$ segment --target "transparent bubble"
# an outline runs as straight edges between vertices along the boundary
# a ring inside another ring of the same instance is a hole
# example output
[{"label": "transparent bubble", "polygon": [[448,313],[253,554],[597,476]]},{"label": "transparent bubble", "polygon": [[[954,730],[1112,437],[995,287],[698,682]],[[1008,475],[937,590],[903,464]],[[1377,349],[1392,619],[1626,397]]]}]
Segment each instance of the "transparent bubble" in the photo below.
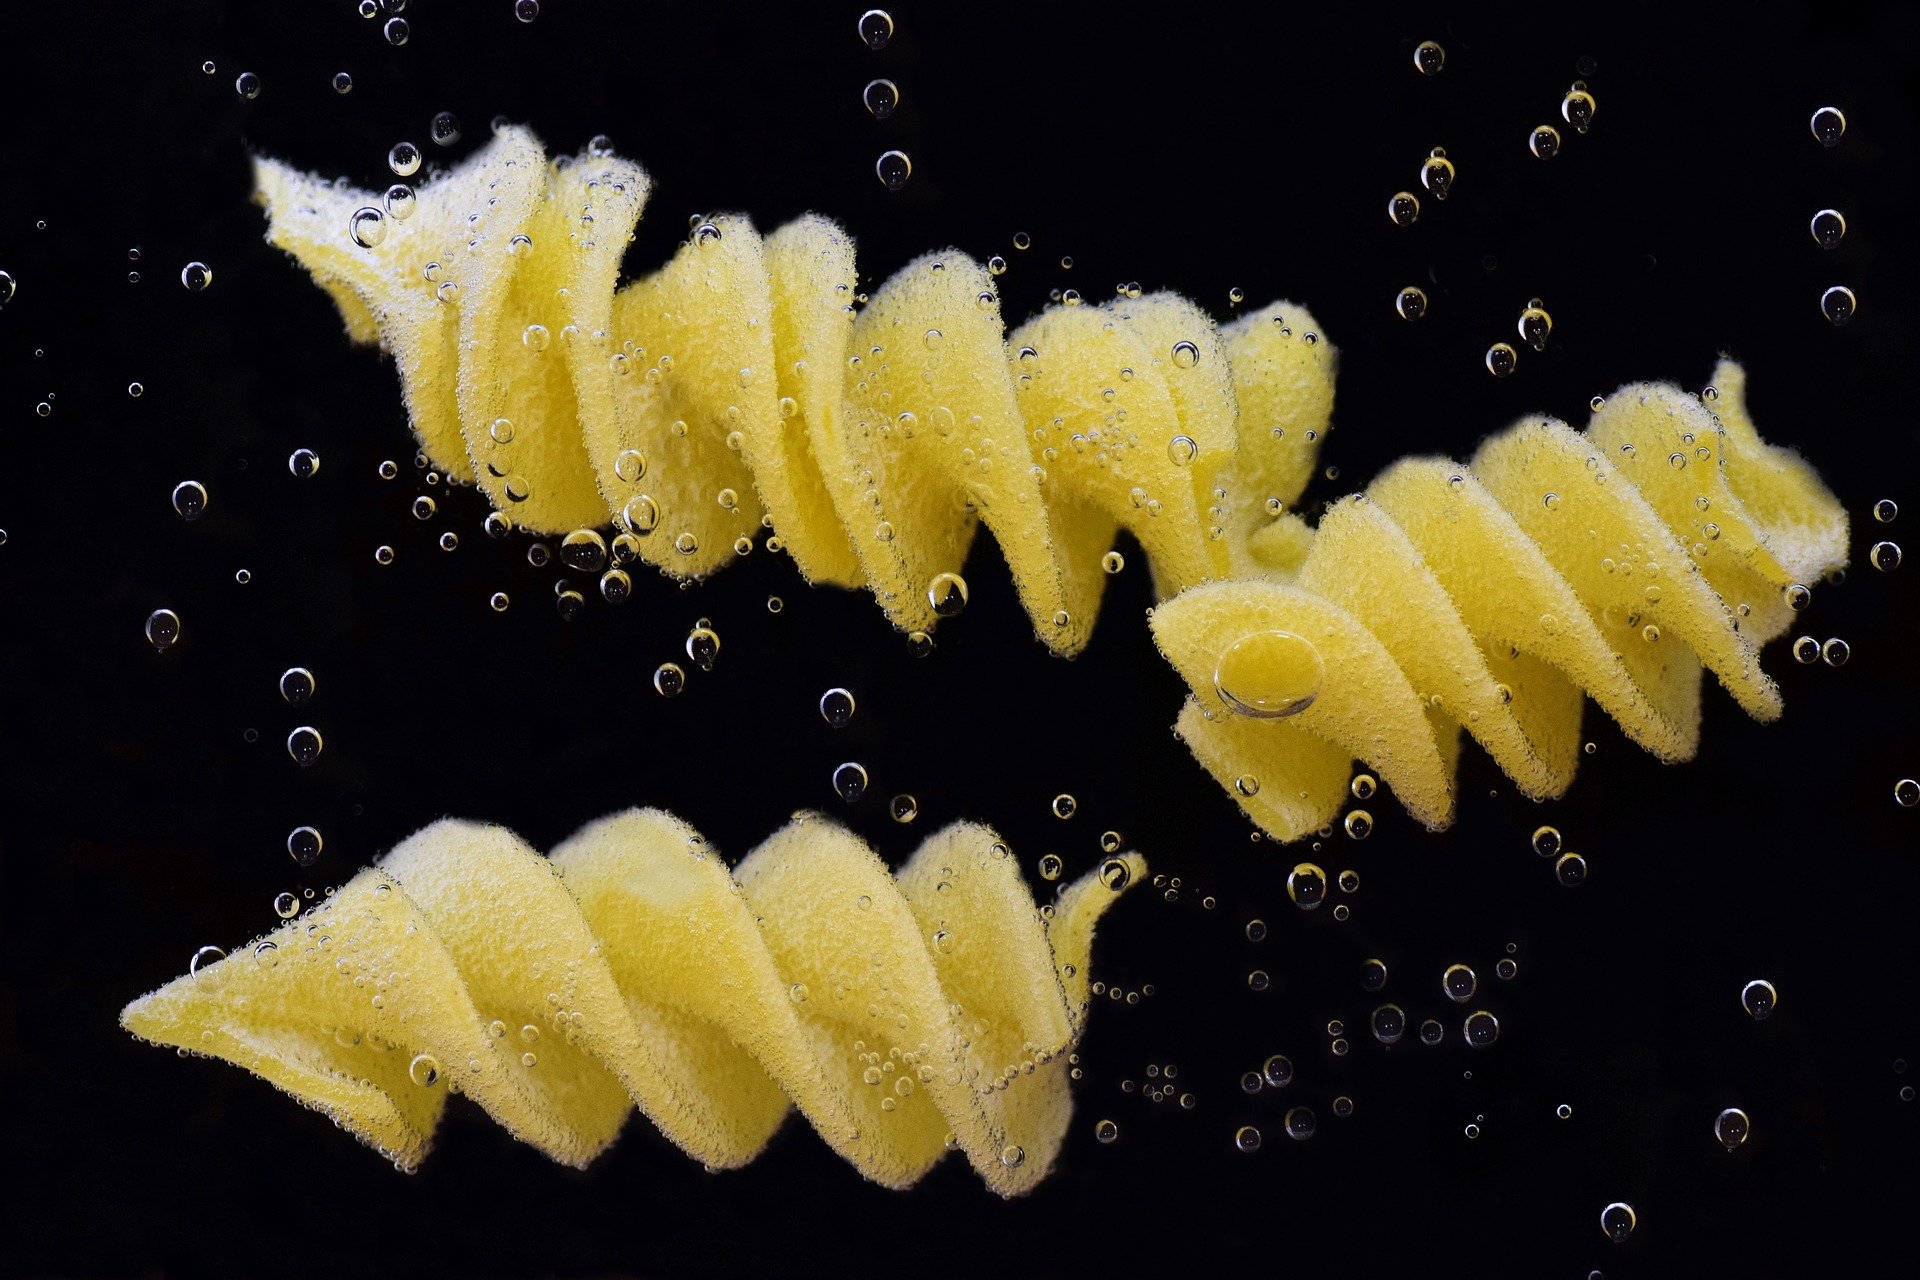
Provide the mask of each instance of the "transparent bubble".
[{"label": "transparent bubble", "polygon": [[1576,84],[1563,95],[1560,110],[1563,119],[1578,132],[1583,134],[1587,132],[1597,111],[1597,104],[1592,94],[1581,84]]},{"label": "transparent bubble", "polygon": [[354,84],[351,74],[344,70],[335,74],[332,79],[332,87],[337,94],[345,95],[352,91]]},{"label": "transparent bubble", "polygon": [[1755,1021],[1763,1021],[1773,1015],[1778,1003],[1777,989],[1769,980],[1757,979],[1748,982],[1742,989],[1740,996],[1742,1006]]},{"label": "transparent bubble", "polygon": [[224,958],[226,954],[221,948],[214,946],[203,946],[195,951],[189,962],[189,974],[198,977],[206,970]]},{"label": "transparent bubble", "polygon": [[371,206],[365,206],[354,212],[349,221],[349,232],[353,242],[363,248],[375,248],[384,241],[387,233],[387,222],[385,214],[379,209]]},{"label": "transparent bubble", "polygon": [[390,185],[382,199],[387,215],[395,221],[405,221],[410,218],[417,208],[417,198],[413,188],[403,183]]},{"label": "transparent bubble", "polygon": [[582,573],[598,573],[606,566],[608,554],[605,538],[595,529],[577,529],[567,534],[562,540],[560,554],[562,562],[569,568]]},{"label": "transparent bubble", "polygon": [[1064,861],[1056,854],[1049,853],[1042,856],[1038,861],[1037,870],[1042,879],[1050,882],[1058,880],[1064,871]]},{"label": "transparent bubble", "polygon": [[1051,812],[1058,818],[1063,820],[1071,818],[1077,811],[1077,800],[1070,794],[1063,793],[1055,796],[1051,804]]},{"label": "transparent bubble", "polygon": [[875,173],[887,190],[897,192],[905,186],[913,171],[910,157],[903,151],[892,149],[883,153],[876,162]]},{"label": "transparent bubble", "polygon": [[1826,665],[1836,668],[1845,664],[1850,656],[1850,647],[1846,641],[1836,637],[1827,640],[1821,647],[1821,656]]},{"label": "transparent bubble", "polygon": [[1491,1013],[1484,1010],[1478,1010],[1468,1015],[1463,1025],[1463,1035],[1469,1046],[1482,1049],[1492,1046],[1497,1040],[1499,1033],[1498,1019]]},{"label": "transparent bubble", "polygon": [[1297,715],[1313,703],[1324,679],[1324,663],[1317,649],[1306,639],[1289,631],[1271,630],[1251,633],[1234,641],[1221,655],[1215,666],[1214,681],[1216,692],[1231,710],[1261,720]]},{"label": "transparent bubble", "polygon": [[312,826],[303,825],[295,828],[289,833],[286,844],[289,856],[302,868],[314,866],[323,851],[324,841],[320,832]]},{"label": "transparent bubble", "polygon": [[144,630],[146,637],[156,650],[163,651],[171,648],[178,642],[181,632],[181,620],[173,610],[163,608],[152,611],[145,623]]},{"label": "transparent bubble", "polygon": [[287,740],[287,749],[292,759],[304,768],[317,763],[323,748],[323,739],[319,731],[311,726],[299,726],[290,733]]},{"label": "transparent bubble", "polygon": [[1240,1151],[1250,1153],[1257,1151],[1261,1147],[1262,1137],[1259,1129],[1251,1125],[1243,1125],[1236,1130],[1234,1138],[1235,1144]]},{"label": "transparent bubble", "polygon": [[1446,55],[1444,48],[1436,42],[1427,40],[1419,43],[1414,50],[1413,58],[1415,67],[1421,74],[1429,76],[1436,75],[1445,67]]},{"label": "transparent bubble", "polygon": [[422,154],[417,145],[409,141],[402,141],[393,145],[388,154],[389,169],[396,175],[403,178],[412,177],[420,170],[422,162]]},{"label": "transparent bubble", "polygon": [[835,792],[847,803],[854,803],[860,800],[866,792],[869,781],[868,770],[859,762],[845,762],[835,768],[832,777],[832,785]]},{"label": "transparent bubble", "polygon": [[434,116],[430,126],[430,135],[434,143],[443,147],[450,147],[459,141],[462,135],[462,129],[459,120],[452,112],[443,110]]},{"label": "transparent bubble", "polygon": [[875,119],[884,120],[890,117],[898,107],[901,97],[897,84],[889,79],[876,79],[869,82],[863,92],[863,102]]},{"label": "transparent bubble", "polygon": [[1286,885],[1289,898],[1302,910],[1315,910],[1324,902],[1327,890],[1327,883],[1324,871],[1316,864],[1309,862],[1297,863],[1288,876]]},{"label": "transparent bubble", "polygon": [[374,557],[377,563],[383,566],[391,565],[395,559],[395,552],[392,546],[383,544],[375,548]]},{"label": "transparent bubble", "polygon": [[[1258,992],[1267,990],[1271,980],[1267,971],[1263,969],[1254,969],[1248,974],[1247,985],[1252,990]],[[1169,894],[1176,892],[1170,889]]]},{"label": "transparent bubble", "polygon": [[1421,163],[1420,178],[1422,185],[1438,199],[1444,201],[1450,194],[1457,175],[1456,167],[1438,149]]},{"label": "transparent bubble", "polygon": [[[213,271],[206,263],[197,261],[191,261],[182,268],[181,281],[184,287],[193,292],[202,291],[211,285],[213,278]],[[11,294],[10,280],[6,291]]]},{"label": "transparent bubble", "polygon": [[1493,376],[1503,378],[1511,375],[1517,368],[1517,353],[1511,345],[1504,342],[1492,344],[1485,354],[1484,359],[1485,366]]},{"label": "transparent bubble", "polygon": [[684,690],[686,679],[684,669],[674,662],[665,662],[658,667],[653,676],[653,683],[656,690],[662,697],[671,698],[677,696]]},{"label": "transparent bubble", "polygon": [[496,613],[504,613],[510,606],[510,598],[506,592],[493,592],[489,598],[489,608]]},{"label": "transparent bubble", "polygon": [[836,729],[844,728],[853,718],[856,707],[856,700],[849,690],[841,687],[834,687],[827,690],[820,699],[819,708],[822,716],[830,726]]},{"label": "transparent bubble", "polygon": [[279,689],[284,700],[290,705],[300,706],[310,700],[317,688],[317,680],[308,668],[296,666],[286,669],[279,679]]},{"label": "transparent bubble", "polygon": [[1384,988],[1388,979],[1388,967],[1382,959],[1370,958],[1362,962],[1361,971],[1361,989],[1371,992],[1378,992]]},{"label": "transparent bubble", "polygon": [[1550,159],[1559,153],[1561,146],[1561,136],[1556,128],[1548,124],[1541,124],[1534,127],[1528,138],[1528,149],[1536,157],[1542,159]]},{"label": "transparent bubble", "polygon": [[1920,780],[1909,778],[1901,778],[1894,785],[1893,793],[1897,804],[1904,808],[1911,808],[1920,805]]},{"label": "transparent bubble", "polygon": [[1899,567],[1902,556],[1900,546],[1890,541],[1882,541],[1874,544],[1869,553],[1870,563],[1877,569],[1883,572],[1890,572]]},{"label": "transparent bubble", "polygon": [[422,1053],[414,1056],[409,1065],[409,1077],[415,1085],[423,1088],[435,1086],[440,1078],[441,1071],[438,1059],[429,1053]]},{"label": "transparent bubble", "polygon": [[1623,1202],[1615,1202],[1606,1206],[1601,1215],[1601,1229],[1608,1239],[1617,1244],[1623,1243],[1631,1236],[1637,1225],[1637,1215],[1632,1206]]},{"label": "transparent bubble", "polygon": [[388,20],[383,29],[383,34],[388,43],[397,47],[406,44],[410,36],[410,27],[406,20],[397,16]]},{"label": "transparent bubble", "polygon": [[1562,886],[1573,887],[1585,882],[1589,870],[1587,862],[1581,854],[1568,852],[1562,855],[1556,860],[1554,868],[1556,878]]},{"label": "transparent bubble", "polygon": [[1184,467],[1190,466],[1197,456],[1199,449],[1198,445],[1191,437],[1184,435],[1176,435],[1169,441],[1168,452],[1169,458],[1175,466]]},{"label": "transparent bubble", "polygon": [[1245,927],[1245,935],[1249,941],[1258,942],[1262,941],[1267,937],[1268,927],[1264,920],[1255,917],[1249,921]]},{"label": "transparent bubble", "polygon": [[518,21],[524,24],[532,23],[537,19],[540,13],[540,0],[515,0],[513,12]]},{"label": "transparent bubble", "polygon": [[196,521],[204,515],[208,500],[208,491],[199,481],[187,480],[176,485],[172,493],[172,505],[182,519],[189,522]]},{"label": "transparent bubble", "polygon": [[1398,1005],[1386,1004],[1376,1008],[1371,1015],[1370,1022],[1373,1035],[1380,1043],[1390,1045],[1396,1043],[1404,1036],[1406,1029],[1406,1020],[1404,1012]]},{"label": "transparent bubble", "polygon": [[1112,891],[1117,892],[1125,888],[1131,880],[1131,869],[1126,860],[1119,858],[1108,858],[1101,863],[1098,872],[1100,881]]},{"label": "transparent bubble", "polygon": [[320,468],[320,456],[309,448],[298,448],[289,455],[288,468],[291,474],[300,479],[307,479],[315,476]]},{"label": "transparent bubble", "polygon": [[1847,119],[1838,107],[1824,106],[1815,111],[1809,120],[1809,126],[1816,139],[1825,147],[1833,147],[1839,143],[1847,129]]},{"label": "transparent bubble", "polygon": [[968,586],[964,579],[956,573],[942,572],[932,577],[927,590],[927,598],[935,613],[941,617],[953,617],[964,609],[968,601]]},{"label": "transparent bubble", "polygon": [[1837,246],[1846,235],[1847,225],[1844,215],[1836,209],[1827,208],[1819,211],[1813,216],[1810,225],[1811,235],[1823,249],[1831,249]]},{"label": "transparent bubble", "polygon": [[1714,1136],[1726,1150],[1732,1151],[1744,1144],[1750,1134],[1750,1118],[1745,1111],[1735,1106],[1723,1110],[1717,1115],[1713,1126]]},{"label": "transparent bubble", "polygon": [[1893,499],[1880,499],[1874,504],[1873,511],[1874,519],[1880,523],[1890,523],[1897,519],[1898,513],[1898,505]]},{"label": "transparent bubble", "polygon": [[1311,1108],[1304,1106],[1297,1106],[1289,1109],[1285,1114],[1283,1124],[1288,1137],[1296,1141],[1305,1141],[1313,1136],[1317,1128],[1317,1117]]},{"label": "transparent bubble", "polygon": [[859,36],[869,49],[877,52],[886,47],[894,35],[895,27],[893,18],[885,9],[869,9],[860,16],[857,26]]},{"label": "transparent bubble", "polygon": [[1392,224],[1403,227],[1410,226],[1417,222],[1420,215],[1420,202],[1416,194],[1402,189],[1390,197],[1387,213]]},{"label": "transparent bubble", "polygon": [[889,814],[895,822],[903,824],[911,823],[917,818],[919,811],[917,799],[910,794],[902,793],[894,796],[889,803]]},{"label": "transparent bubble", "polygon": [[1357,809],[1348,813],[1343,821],[1343,826],[1349,838],[1357,841],[1364,840],[1370,836],[1374,828],[1373,816],[1365,809]]},{"label": "transparent bubble", "polygon": [[0,305],[7,303],[15,296],[17,289],[17,281],[9,272],[0,269]]},{"label": "transparent bubble", "polygon": [[1836,328],[1849,323],[1854,316],[1857,306],[1857,297],[1848,286],[1833,286],[1824,291],[1820,301],[1821,311]]},{"label": "transparent bubble", "polygon": [[1182,340],[1174,344],[1171,351],[1171,357],[1175,365],[1184,369],[1194,368],[1199,359],[1199,352],[1197,346],[1193,342]]},{"label": "transparent bubble", "polygon": [[712,671],[721,647],[721,641],[718,633],[704,623],[704,619],[690,630],[683,645],[688,658],[704,671]]},{"label": "transparent bubble", "polygon": [[281,892],[274,898],[274,909],[277,916],[282,919],[291,919],[299,913],[299,898],[291,892]]},{"label": "transparent bubble", "polygon": [[1396,313],[1403,319],[1410,321],[1420,320],[1427,314],[1429,301],[1426,293],[1415,285],[1406,285],[1399,290],[1394,305]]},{"label": "transparent bubble", "polygon": [[1094,1133],[1097,1141],[1103,1144],[1109,1144],[1115,1141],[1119,1135],[1119,1127],[1115,1122],[1109,1119],[1101,1119],[1094,1125]]},{"label": "transparent bubble", "polygon": [[1445,995],[1451,1000],[1457,1003],[1463,1003],[1471,999],[1477,990],[1477,976],[1469,966],[1455,963],[1447,967],[1442,976],[1442,988]]},{"label": "transparent bubble", "polygon": [[258,98],[262,88],[261,79],[254,73],[249,71],[240,73],[235,82],[235,92],[244,100],[250,101]]},{"label": "transparent bubble", "polygon": [[1536,351],[1542,351],[1546,348],[1552,328],[1552,318],[1536,298],[1520,313],[1516,326],[1520,337]]}]

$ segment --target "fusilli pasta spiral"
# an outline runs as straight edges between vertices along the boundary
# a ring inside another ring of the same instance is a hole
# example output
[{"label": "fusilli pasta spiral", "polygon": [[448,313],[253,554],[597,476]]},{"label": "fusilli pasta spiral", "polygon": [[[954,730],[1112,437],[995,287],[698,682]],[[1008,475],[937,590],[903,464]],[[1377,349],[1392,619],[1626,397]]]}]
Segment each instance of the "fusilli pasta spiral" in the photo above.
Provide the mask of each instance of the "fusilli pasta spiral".
[{"label": "fusilli pasta spiral", "polygon": [[982,825],[958,822],[932,835],[895,875],[853,834],[816,814],[800,814],[730,871],[699,834],[660,810],[629,810],[586,825],[544,859],[505,828],[447,819],[426,827],[301,916],[227,958],[197,957],[191,973],[128,1005],[121,1023],[138,1037],[243,1065],[411,1170],[425,1154],[450,1090],[466,1093],[515,1136],[567,1164],[584,1165],[611,1143],[635,1106],[690,1155],[715,1168],[746,1164],[769,1142],[791,1104],[864,1176],[892,1187],[910,1186],[952,1147],[1002,1196],[1026,1192],[1049,1172],[1072,1110],[1066,1059],[1086,1018],[1090,945],[1097,917],[1146,870],[1138,854],[1113,855],[1038,912],[1004,843]]}]

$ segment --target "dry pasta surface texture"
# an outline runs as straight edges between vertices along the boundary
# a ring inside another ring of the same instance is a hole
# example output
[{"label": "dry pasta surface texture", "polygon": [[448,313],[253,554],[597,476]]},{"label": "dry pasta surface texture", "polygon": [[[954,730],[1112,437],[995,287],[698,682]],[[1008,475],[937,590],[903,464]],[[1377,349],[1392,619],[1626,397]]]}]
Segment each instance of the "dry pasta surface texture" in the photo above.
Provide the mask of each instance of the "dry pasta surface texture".
[{"label": "dry pasta surface texture", "polygon": [[1063,1140],[1071,1109],[1066,1060],[1088,1012],[1088,961],[1096,919],[1146,868],[1138,854],[1117,854],[1037,909],[1005,844],[986,826],[958,822],[932,835],[895,875],[853,834],[817,814],[800,814],[730,871],[699,833],[667,812],[634,809],[586,825],[545,858],[504,828],[448,818],[423,829],[303,915],[223,959],[203,950],[189,974],[126,1006],[121,1023],[141,1039],[236,1063],[267,1080],[409,1170],[425,1155],[450,1092],[464,1093],[514,1136],[564,1163],[583,1166],[613,1142],[634,1107],[693,1158],[718,1169],[745,1165],[762,1150],[793,1107],[863,1176],[892,1187],[909,1187],[949,1150],[958,1149],[993,1191],[1016,1196],[1047,1176]]}]

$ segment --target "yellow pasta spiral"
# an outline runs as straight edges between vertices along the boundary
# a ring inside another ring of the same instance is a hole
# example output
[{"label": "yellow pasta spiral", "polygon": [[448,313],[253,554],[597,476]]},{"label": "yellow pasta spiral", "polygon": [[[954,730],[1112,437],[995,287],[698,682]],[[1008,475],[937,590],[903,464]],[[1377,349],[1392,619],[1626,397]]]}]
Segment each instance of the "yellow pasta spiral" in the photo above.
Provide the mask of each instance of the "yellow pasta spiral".
[{"label": "yellow pasta spiral", "polygon": [[935,625],[980,521],[992,529],[1039,635],[1056,652],[1075,654],[1087,642],[1104,587],[1103,556],[1124,526],[1145,546],[1161,594],[1244,568],[1246,532],[1299,495],[1331,412],[1334,352],[1304,308],[1276,303],[1220,330],[1195,304],[1168,293],[1053,309],[1006,335],[992,272],[958,250],[925,256],[893,275],[858,307],[853,245],[837,225],[810,214],[762,238],[745,218],[721,215],[697,223],[673,261],[651,276],[618,285],[620,264],[648,193],[647,175],[631,162],[595,152],[551,161],[527,130],[504,127],[470,160],[420,190],[404,220],[382,214],[379,196],[260,160],[256,192],[269,211],[269,240],[294,255],[334,297],[355,340],[378,343],[396,358],[413,427],[428,458],[451,477],[471,479],[526,529],[554,535],[614,524],[620,551],[682,578],[708,575],[751,546],[765,519],[808,581],[871,588],[895,624],[906,631]]},{"label": "yellow pasta spiral", "polygon": [[1703,666],[1758,720],[1780,715],[1780,692],[1758,663],[1758,648],[1784,631],[1815,580],[1846,561],[1847,514],[1800,456],[1762,441],[1745,411],[1745,371],[1723,359],[1702,398],[1663,384],[1632,384],[1599,402],[1583,435],[1550,418],[1528,418],[1482,443],[1469,468],[1443,459],[1403,459],[1360,493],[1328,506],[1295,569],[1267,579],[1204,584],[1156,607],[1151,622],[1158,643],[1192,688],[1176,730],[1262,829],[1287,840],[1329,823],[1345,799],[1355,757],[1375,768],[1417,819],[1436,830],[1452,820],[1454,775],[1463,726],[1529,797],[1559,796],[1572,781],[1585,691],[1642,747],[1668,762],[1691,758],[1698,744]]},{"label": "yellow pasta spiral", "polygon": [[856,307],[852,243],[833,223],[809,215],[763,238],[741,217],[702,220],[666,268],[617,288],[618,265],[648,192],[644,172],[608,154],[548,160],[530,133],[509,127],[453,173],[421,190],[411,219],[388,226],[354,214],[376,198],[261,160],[256,171],[273,241],[293,254],[335,298],[353,336],[393,352],[421,446],[451,476],[469,475],[527,528],[555,533],[614,522],[618,550],[680,576],[708,574],[750,545],[764,518],[810,582],[869,586],[898,627],[926,629],[963,590],[954,581],[979,521],[993,530],[1040,638],[1063,655],[1085,646],[1102,596],[1104,556],[1123,527],[1145,548],[1159,596],[1154,635],[1193,688],[1177,731],[1263,830],[1287,840],[1319,828],[1339,810],[1355,757],[1376,768],[1418,818],[1434,828],[1449,822],[1461,726],[1533,797],[1561,794],[1574,774],[1583,690],[1661,759],[1687,759],[1697,747],[1702,664],[1756,717],[1777,716],[1780,697],[1756,657],[1792,614],[1782,594],[1845,562],[1847,516],[1803,459],[1762,441],[1745,413],[1743,370],[1723,360],[1711,403],[1667,385],[1631,384],[1598,404],[1584,437],[1549,419],[1528,419],[1485,443],[1469,469],[1443,460],[1405,460],[1311,527],[1288,509],[1305,488],[1331,417],[1335,352],[1304,308],[1278,302],[1222,328],[1171,293],[1055,307],[1005,335],[991,273],[957,250],[919,258]]},{"label": "yellow pasta spiral", "polygon": [[694,829],[664,811],[633,809],[584,826],[545,859],[505,828],[448,819],[424,828],[300,917],[224,959],[203,951],[191,973],[128,1005],[121,1023],[140,1038],[243,1065],[410,1170],[425,1154],[450,1091],[466,1093],[515,1136],[567,1164],[584,1165],[609,1145],[636,1106],[681,1148],[711,1167],[735,1167],[754,1159],[795,1105],[825,1140],[868,1178],[895,1188],[913,1184],[949,1149],[958,1148],[995,1192],[1019,1195],[1046,1176],[1060,1148],[1071,1110],[1066,1058],[1085,1021],[1093,925],[1111,901],[1146,871],[1138,854],[1114,855],[1037,911],[1007,848],[986,826],[958,822],[930,836],[895,876],[858,837],[816,814],[799,814],[731,872]]}]

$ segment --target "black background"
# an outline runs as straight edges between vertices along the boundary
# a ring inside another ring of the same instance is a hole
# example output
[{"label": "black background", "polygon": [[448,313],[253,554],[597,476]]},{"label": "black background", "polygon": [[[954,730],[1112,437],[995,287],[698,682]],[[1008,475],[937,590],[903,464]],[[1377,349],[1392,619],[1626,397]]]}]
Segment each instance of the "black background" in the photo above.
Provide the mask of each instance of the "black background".
[{"label": "black background", "polygon": [[[1915,573],[1868,569],[1866,547],[1917,522],[1914,11],[1771,3],[1608,17],[1579,6],[1480,7],[1471,22],[1339,6],[896,4],[896,40],[875,54],[854,33],[861,4],[547,3],[529,26],[503,1],[414,0],[400,49],[344,0],[321,4],[7,5],[0,264],[20,281],[0,336],[0,836],[4,836],[5,1273],[717,1274],[889,1270],[1024,1275],[1142,1267],[1540,1276],[1793,1275],[1903,1248],[1916,1185],[1914,1075],[1920,812],[1895,807],[1892,781],[1918,773]],[[446,164],[477,145],[495,113],[530,123],[556,151],[606,132],[657,180],[629,272],[664,261],[694,212],[742,209],[767,228],[810,208],[845,221],[874,280],[934,245],[1010,256],[1006,310],[1020,318],[1069,285],[1098,300],[1122,279],[1181,289],[1224,318],[1229,286],[1307,303],[1342,352],[1336,423],[1308,511],[1410,451],[1454,454],[1527,410],[1583,421],[1588,397],[1637,378],[1700,386],[1720,348],[1747,360],[1760,430],[1812,456],[1854,516],[1851,574],[1819,589],[1800,629],[1853,644],[1838,671],[1769,651],[1789,712],[1762,727],[1710,688],[1701,759],[1662,768],[1590,708],[1581,776],[1566,801],[1533,806],[1470,747],[1453,831],[1423,833],[1384,795],[1370,842],[1330,839],[1316,860],[1363,877],[1346,923],[1287,903],[1284,874],[1306,852],[1249,840],[1247,823],[1168,732],[1182,688],[1147,640],[1148,581],[1133,547],[1087,654],[1069,664],[1037,646],[989,538],[966,565],[973,604],[916,660],[867,596],[808,588],[764,550],[692,590],[646,575],[629,603],[564,624],[522,538],[485,539],[481,498],[455,489],[423,525],[407,509],[422,487],[390,365],[345,341],[327,298],[263,240],[249,192],[249,148],[370,185],[403,136]],[[1001,1203],[952,1159],[906,1195],[866,1185],[795,1120],[748,1170],[705,1174],[641,1124],[586,1174],[555,1167],[457,1101],[422,1172],[409,1178],[244,1073],[135,1044],[114,1025],[122,1003],[182,971],[193,949],[265,930],[276,891],[332,885],[440,813],[492,818],[549,847],[580,822],[633,802],[669,806],[737,856],[800,807],[828,807],[897,861],[925,831],[959,815],[994,822],[1027,864],[1053,850],[1078,874],[1116,827],[1182,890],[1131,894],[1102,930],[1095,975],[1154,996],[1094,1012],[1071,1136],[1053,1178],[1026,1201]],[[1503,1034],[1491,1053],[1469,1053],[1437,978],[1453,960],[1474,964]],[[1524,149],[1588,58],[1596,126],[1544,164]],[[1402,231],[1383,212],[1435,144],[1460,166],[1457,194]],[[1496,382],[1480,358],[1536,294],[1556,319],[1550,349]],[[723,637],[717,668],[665,702],[648,681],[703,615]],[[1443,1046],[1374,1044],[1364,1021],[1380,998],[1449,1022]],[[1589,884],[1564,890],[1527,838],[1550,820],[1592,864]],[[1277,1050],[1295,1060],[1292,1087],[1246,1098],[1237,1077]],[[1120,1090],[1170,1062],[1194,1110]],[[842,806],[827,781],[842,759],[873,771],[866,800]],[[1728,1155],[1710,1129],[1725,1105],[1752,1113],[1753,1139]],[[280,744],[300,722],[325,733],[321,763],[298,770]],[[876,123],[859,100],[874,75],[900,83],[903,109]],[[299,822],[327,836],[309,881],[283,851]],[[815,706],[832,683],[860,699],[852,727],[830,731]],[[157,655],[141,626],[162,605],[185,620],[181,644]],[[889,196],[872,163],[890,145],[912,153],[913,180]],[[1767,976],[1782,999],[1765,1024],[1741,1011],[1741,984]],[[1816,304],[1834,282],[1859,292],[1856,321],[1836,330]],[[1609,1200],[1633,1203],[1640,1230],[1615,1247],[1597,1225]],[[212,491],[204,520],[178,520],[168,495],[186,477]],[[1847,213],[1846,241],[1823,253],[1806,228],[1823,205]],[[290,709],[275,683],[295,663],[318,674],[316,699]],[[1405,282],[1431,293],[1431,317],[1409,326],[1390,307]],[[1828,151],[1806,121],[1831,102],[1852,126]],[[1303,1102],[1321,1118],[1310,1142],[1287,1141],[1279,1116]],[[1426,37],[1447,48],[1443,74],[1418,76],[1410,53]],[[442,108],[466,128],[451,152],[425,136]],[[1365,956],[1390,964],[1385,996],[1360,990]],[[915,827],[885,817],[898,791],[921,800]],[[199,295],[177,279],[191,258],[217,273]],[[295,447],[322,455],[313,480],[288,474]],[[1884,496],[1908,509],[1889,530],[1867,513]],[[1266,1131],[1258,1154],[1233,1149],[1240,1123]],[[1331,1017],[1347,1020],[1352,1054],[1329,1052]]]}]

